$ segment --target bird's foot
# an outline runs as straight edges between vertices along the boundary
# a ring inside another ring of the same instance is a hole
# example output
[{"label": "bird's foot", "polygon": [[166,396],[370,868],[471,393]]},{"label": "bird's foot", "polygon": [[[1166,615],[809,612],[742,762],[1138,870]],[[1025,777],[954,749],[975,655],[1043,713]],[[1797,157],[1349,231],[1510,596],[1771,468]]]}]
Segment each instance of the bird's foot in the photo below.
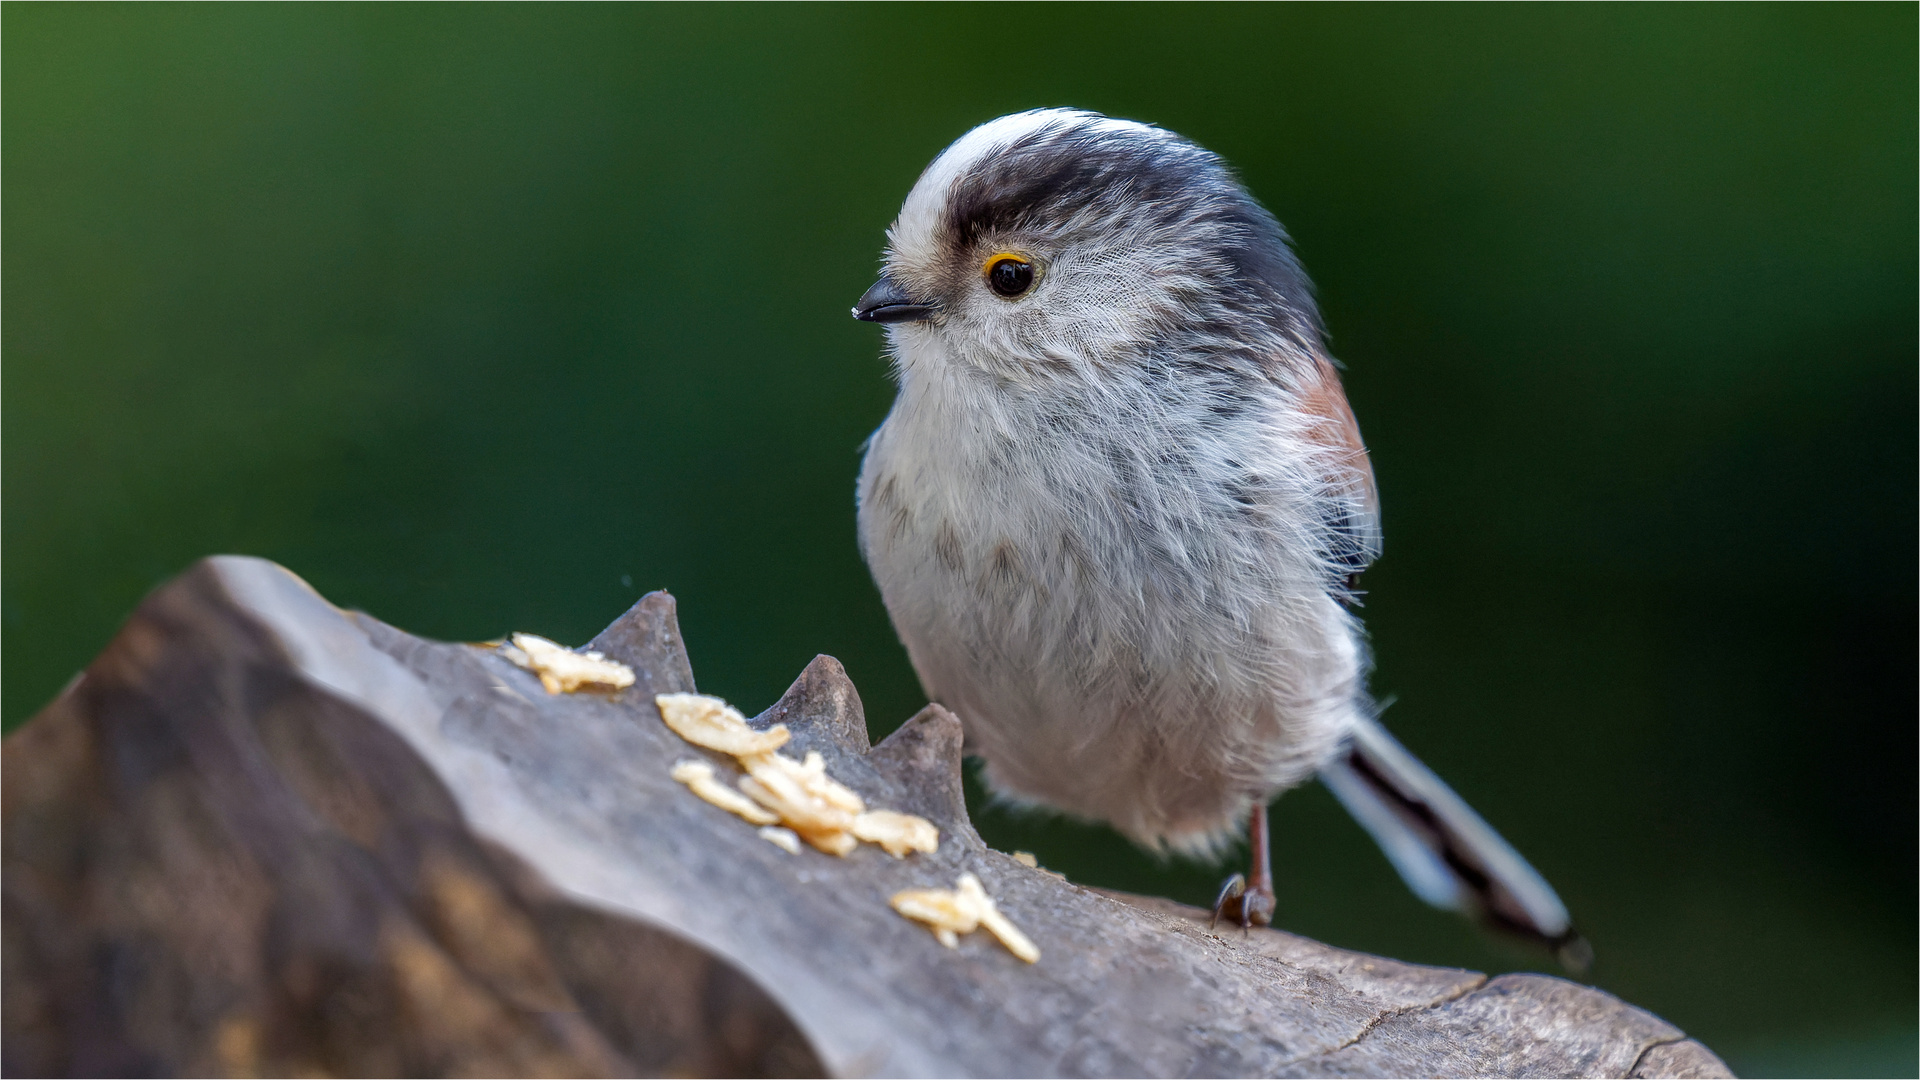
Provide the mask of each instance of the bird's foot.
[{"label": "bird's foot", "polygon": [[1222,917],[1246,929],[1256,925],[1270,926],[1276,902],[1274,891],[1269,884],[1262,884],[1249,888],[1245,876],[1237,873],[1225,881],[1214,906],[1211,926],[1217,926]]}]

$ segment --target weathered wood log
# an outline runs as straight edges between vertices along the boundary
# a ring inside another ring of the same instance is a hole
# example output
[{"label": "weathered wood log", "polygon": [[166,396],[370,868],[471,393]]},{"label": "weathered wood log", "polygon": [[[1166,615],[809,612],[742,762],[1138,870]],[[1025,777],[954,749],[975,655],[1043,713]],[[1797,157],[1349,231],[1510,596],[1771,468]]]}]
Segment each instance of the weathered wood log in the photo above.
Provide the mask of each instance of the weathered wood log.
[{"label": "weathered wood log", "polygon": [[[329,605],[290,573],[257,559],[211,558],[152,594],[84,675],[4,745],[4,1071],[9,1075],[221,1074],[496,1075],[1730,1075],[1709,1051],[1663,1021],[1599,991],[1554,978],[1422,967],[1340,950],[1275,930],[1209,932],[1203,914],[1175,904],[1083,889],[985,847],[961,800],[959,722],[932,705],[871,751],[859,698],[837,661],[821,656],[756,724],[780,722],[870,803],[925,815],[943,831],[939,852],[896,860],[868,845],[846,858],[783,851],[669,778],[672,763],[699,754],[660,722],[652,695],[694,688],[669,595],[650,594],[591,644],[636,669],[638,684],[618,694],[547,695],[536,680],[485,646],[433,643]],[[949,886],[970,870],[1044,952],[1025,965],[982,932],[949,951],[886,903],[897,889]]]}]

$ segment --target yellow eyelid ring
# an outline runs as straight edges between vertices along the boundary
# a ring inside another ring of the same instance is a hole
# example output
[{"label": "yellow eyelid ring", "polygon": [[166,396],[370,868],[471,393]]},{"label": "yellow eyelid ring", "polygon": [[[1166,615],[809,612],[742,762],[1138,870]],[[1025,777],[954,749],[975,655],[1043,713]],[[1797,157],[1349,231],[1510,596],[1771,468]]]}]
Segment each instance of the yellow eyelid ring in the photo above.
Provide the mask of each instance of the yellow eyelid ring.
[{"label": "yellow eyelid ring", "polygon": [[1034,266],[1034,260],[1027,256],[1018,252],[1002,251],[991,255],[983,262],[981,270],[983,276],[991,272],[994,266],[1001,261],[1008,260]]}]

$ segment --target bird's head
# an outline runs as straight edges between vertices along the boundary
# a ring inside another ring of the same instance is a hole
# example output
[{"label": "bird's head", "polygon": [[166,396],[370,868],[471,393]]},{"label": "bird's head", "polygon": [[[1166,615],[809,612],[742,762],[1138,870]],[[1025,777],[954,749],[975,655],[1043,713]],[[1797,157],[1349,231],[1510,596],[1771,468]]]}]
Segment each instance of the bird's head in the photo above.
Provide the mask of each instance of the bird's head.
[{"label": "bird's head", "polygon": [[923,172],[890,230],[884,273],[853,309],[857,319],[888,324],[895,352],[909,366],[921,355],[1026,382],[1053,372],[1088,374],[1180,354],[1206,355],[1212,363],[1268,366],[1285,356],[1307,357],[1321,349],[1322,329],[1310,286],[1277,220],[1252,198],[1218,157],[1162,128],[1075,110],[1049,109],[1007,115],[976,128],[951,145]]}]

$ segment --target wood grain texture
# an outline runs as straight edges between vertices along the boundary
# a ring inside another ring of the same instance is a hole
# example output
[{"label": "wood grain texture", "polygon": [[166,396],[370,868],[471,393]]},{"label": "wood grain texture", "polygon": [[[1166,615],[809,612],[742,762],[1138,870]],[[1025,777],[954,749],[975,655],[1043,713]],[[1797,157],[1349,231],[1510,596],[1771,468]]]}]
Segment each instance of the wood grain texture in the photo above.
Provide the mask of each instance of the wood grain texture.
[{"label": "wood grain texture", "polygon": [[[259,559],[208,559],[149,597],[88,671],[4,745],[3,1059],[6,1075],[196,1074],[816,1075],[1727,1076],[1724,1064],[1672,1026],[1601,992],[1554,978],[1427,968],[1336,949],[1276,930],[1209,932],[1202,914],[1177,904],[1080,888],[986,848],[968,822],[960,786],[960,723],[932,705],[871,751],[858,695],[836,660],[819,657],[756,725],[780,722],[871,804],[923,814],[943,830],[939,853],[896,860],[866,845],[846,859],[783,851],[668,778],[674,762],[699,754],[659,722],[651,694],[694,687],[669,596],[650,594],[591,644],[636,668],[637,686],[618,695],[553,695],[486,647],[430,642],[328,604],[291,574]],[[970,870],[1044,952],[1031,967],[978,933],[950,952],[886,907],[897,889],[950,886]]]}]

